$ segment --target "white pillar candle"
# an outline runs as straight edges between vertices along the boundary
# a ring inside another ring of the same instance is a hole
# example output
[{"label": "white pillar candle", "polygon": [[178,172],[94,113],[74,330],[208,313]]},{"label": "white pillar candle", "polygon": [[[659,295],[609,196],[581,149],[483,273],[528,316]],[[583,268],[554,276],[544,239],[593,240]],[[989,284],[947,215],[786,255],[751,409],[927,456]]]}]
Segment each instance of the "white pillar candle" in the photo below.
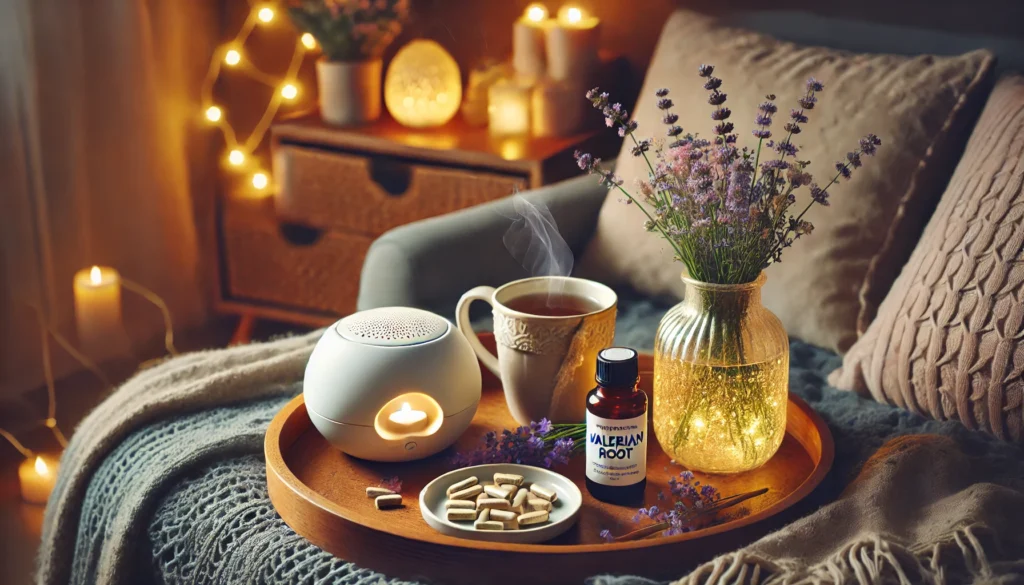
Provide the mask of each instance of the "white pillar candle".
[{"label": "white pillar candle", "polygon": [[76,322],[79,342],[84,352],[93,357],[109,357],[114,355],[113,350],[119,349],[123,343],[123,331],[121,311],[121,281],[119,273],[114,268],[94,266],[78,271],[75,275],[73,283]]},{"label": "white pillar candle", "polygon": [[531,85],[518,80],[502,80],[492,85],[488,92],[488,107],[489,129],[491,134],[500,136],[529,134],[530,128],[530,117]]},{"label": "white pillar candle", "polygon": [[25,502],[32,504],[46,504],[49,497],[54,487],[59,466],[57,459],[44,455],[38,455],[25,459],[19,466],[19,481],[22,497]]},{"label": "white pillar candle", "polygon": [[573,5],[568,5],[561,8],[558,17],[546,30],[547,75],[551,78],[560,81],[569,80],[581,83],[588,83],[597,64],[600,35],[600,22],[598,18],[588,15],[583,9]]},{"label": "white pillar candle", "polygon": [[461,109],[464,120],[471,126],[482,127],[488,125],[488,91],[491,85],[502,79],[512,76],[510,68],[505,62],[476,68],[470,71]]},{"label": "white pillar candle", "polygon": [[545,32],[551,22],[547,8],[540,4],[535,3],[528,6],[522,17],[513,24],[513,68],[517,74],[536,78],[545,75]]},{"label": "white pillar candle", "polygon": [[584,85],[575,83],[545,79],[533,87],[531,102],[531,117],[532,135],[540,137],[563,137],[572,135],[581,129],[583,120],[584,108],[587,104]]}]

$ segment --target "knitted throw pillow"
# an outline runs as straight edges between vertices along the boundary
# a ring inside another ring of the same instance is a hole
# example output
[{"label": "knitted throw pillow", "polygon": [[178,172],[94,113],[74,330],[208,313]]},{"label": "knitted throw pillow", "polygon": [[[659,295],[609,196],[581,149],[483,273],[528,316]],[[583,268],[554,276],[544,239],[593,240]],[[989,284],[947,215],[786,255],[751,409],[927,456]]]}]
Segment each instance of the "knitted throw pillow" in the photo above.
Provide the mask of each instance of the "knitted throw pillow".
[{"label": "knitted throw pillow", "polygon": [[[813,161],[809,170],[822,185],[835,174],[834,163],[856,147],[859,138],[872,131],[884,141],[881,147],[850,180],[833,187],[830,208],[814,207],[807,217],[815,224],[815,232],[785,251],[782,263],[769,267],[762,301],[780,318],[790,334],[814,344],[842,352],[858,338],[858,318],[864,329],[912,250],[951,173],[990,87],[994,57],[985,50],[954,57],[867,55],[783,42],[762,34],[728,27],[698,13],[680,9],[666,22],[635,109],[639,136],[662,137],[665,129],[654,91],[669,87],[683,131],[709,136],[713,125],[707,92],[696,72],[701,63],[714,64],[740,137],[740,145],[756,145],[751,133],[757,106],[768,92],[778,95],[777,134],[811,75],[824,82],[826,87],[796,143],[801,149],[798,159]],[[612,191],[602,208],[594,237],[581,260],[581,273],[615,284],[627,284],[648,295],[680,296],[682,264],[673,262],[668,245],[643,230],[643,213],[620,202],[622,195]],[[617,161],[617,171],[629,189],[648,173],[644,161],[631,156],[628,139]]]},{"label": "knitted throw pillow", "polygon": [[950,183],[912,256],[880,307],[877,318],[844,358],[843,366],[829,377],[832,384],[939,420],[956,419],[972,429],[984,429],[1001,438],[1023,441],[1022,402],[1024,395],[1024,147],[1024,77],[1012,76],[999,81],[985,108]]}]

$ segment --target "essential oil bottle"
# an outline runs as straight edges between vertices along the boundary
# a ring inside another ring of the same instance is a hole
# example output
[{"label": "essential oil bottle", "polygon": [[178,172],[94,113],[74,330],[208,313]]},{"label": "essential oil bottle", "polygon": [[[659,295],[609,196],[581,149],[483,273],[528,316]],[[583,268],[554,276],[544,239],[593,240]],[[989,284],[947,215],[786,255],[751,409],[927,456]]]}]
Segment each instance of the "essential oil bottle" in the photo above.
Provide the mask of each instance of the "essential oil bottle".
[{"label": "essential oil bottle", "polygon": [[602,349],[597,356],[597,387],[589,392],[586,399],[586,488],[596,499],[611,503],[625,505],[642,503],[646,482],[646,466],[648,427],[648,397],[638,386],[638,358],[636,350],[620,347]]}]

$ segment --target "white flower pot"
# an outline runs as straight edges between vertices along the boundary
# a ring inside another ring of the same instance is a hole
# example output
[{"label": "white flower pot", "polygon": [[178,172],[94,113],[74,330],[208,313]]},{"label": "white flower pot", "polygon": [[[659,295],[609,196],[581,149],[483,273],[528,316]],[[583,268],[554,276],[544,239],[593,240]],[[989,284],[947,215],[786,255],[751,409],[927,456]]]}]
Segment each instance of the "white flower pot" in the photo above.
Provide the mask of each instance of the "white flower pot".
[{"label": "white flower pot", "polygon": [[330,124],[344,126],[364,124],[376,120],[380,115],[381,109],[382,59],[370,60],[372,61],[347,62],[319,60],[316,64],[321,116],[324,121]]}]

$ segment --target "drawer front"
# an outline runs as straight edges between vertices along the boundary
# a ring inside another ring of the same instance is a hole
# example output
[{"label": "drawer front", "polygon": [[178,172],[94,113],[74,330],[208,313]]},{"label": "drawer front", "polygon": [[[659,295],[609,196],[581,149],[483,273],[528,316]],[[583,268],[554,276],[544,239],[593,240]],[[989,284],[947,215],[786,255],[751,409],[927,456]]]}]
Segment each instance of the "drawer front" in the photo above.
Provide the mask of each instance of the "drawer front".
[{"label": "drawer front", "polygon": [[268,202],[224,201],[222,232],[226,293],[232,300],[268,303],[287,309],[344,315],[355,311],[360,271],[372,238],[356,234],[338,233],[280,224]]},{"label": "drawer front", "polygon": [[507,196],[528,186],[526,177],[485,171],[459,169],[374,155],[364,156],[319,150],[281,143],[274,150],[275,175],[280,183],[276,204],[278,214],[284,218],[317,227],[330,228],[377,236],[392,228],[421,219],[442,214]]}]

